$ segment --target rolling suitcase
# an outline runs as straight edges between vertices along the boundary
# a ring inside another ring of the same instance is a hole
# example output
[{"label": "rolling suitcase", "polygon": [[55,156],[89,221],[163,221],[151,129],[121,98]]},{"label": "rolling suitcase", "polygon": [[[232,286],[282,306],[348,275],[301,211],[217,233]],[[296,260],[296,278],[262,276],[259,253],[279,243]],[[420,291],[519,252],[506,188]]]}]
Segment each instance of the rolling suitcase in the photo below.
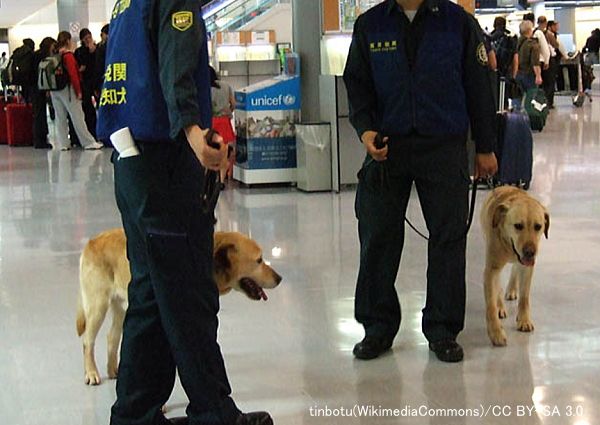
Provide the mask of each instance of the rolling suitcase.
[{"label": "rolling suitcase", "polygon": [[8,142],[7,128],[6,115],[6,109],[5,111],[6,105],[5,99],[4,97],[0,97],[0,144],[7,144]]},{"label": "rolling suitcase", "polygon": [[528,115],[522,111],[510,112],[503,110],[506,83],[502,81],[500,87],[500,106],[498,116],[498,144],[496,154],[498,161],[498,174],[496,178],[498,184],[503,185],[515,185],[527,190],[532,179],[533,153],[533,139]]},{"label": "rolling suitcase", "polygon": [[8,145],[11,146],[33,146],[33,133],[32,129],[33,125],[33,114],[31,104],[14,103],[6,106],[7,137]]},{"label": "rolling suitcase", "polygon": [[546,96],[542,89],[538,88],[531,88],[525,93],[523,101],[525,111],[527,112],[530,121],[531,129],[535,131],[542,131],[545,126],[549,111]]}]

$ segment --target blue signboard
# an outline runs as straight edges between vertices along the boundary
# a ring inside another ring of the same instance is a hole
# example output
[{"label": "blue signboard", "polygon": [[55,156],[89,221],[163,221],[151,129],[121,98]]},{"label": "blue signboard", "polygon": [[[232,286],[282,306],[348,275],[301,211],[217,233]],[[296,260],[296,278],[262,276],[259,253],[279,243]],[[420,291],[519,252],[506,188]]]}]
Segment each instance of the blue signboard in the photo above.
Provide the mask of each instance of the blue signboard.
[{"label": "blue signboard", "polygon": [[236,162],[239,167],[248,170],[265,170],[288,169],[296,168],[296,149],[295,126],[300,117],[300,77],[287,77],[283,76],[252,85],[235,93],[236,103],[236,113],[237,151]]},{"label": "blue signboard", "polygon": [[[240,110],[251,111],[295,110],[299,110],[301,105],[300,90],[300,81],[298,77],[287,78],[285,77],[279,77],[264,83],[259,83],[242,90],[235,93],[236,103],[236,108]],[[272,83],[269,85],[265,84]]]}]

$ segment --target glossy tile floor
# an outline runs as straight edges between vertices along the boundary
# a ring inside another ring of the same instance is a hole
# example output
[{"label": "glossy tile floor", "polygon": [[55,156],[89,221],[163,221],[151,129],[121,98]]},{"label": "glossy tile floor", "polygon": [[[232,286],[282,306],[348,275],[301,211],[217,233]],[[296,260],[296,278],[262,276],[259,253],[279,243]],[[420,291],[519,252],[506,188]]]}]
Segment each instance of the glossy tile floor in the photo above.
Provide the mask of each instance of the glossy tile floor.
[{"label": "glossy tile floor", "polygon": [[[533,302],[534,334],[516,332],[514,303],[510,303],[510,319],[505,323],[509,338],[508,348],[492,348],[486,335],[482,292],[483,240],[477,224],[469,236],[467,326],[460,339],[467,352],[463,364],[440,364],[429,352],[420,330],[420,311],[424,303],[426,244],[410,231],[397,284],[405,317],[392,353],[371,362],[354,361],[351,352],[354,343],[362,338],[362,331],[353,318],[353,296],[358,260],[358,246],[352,189],[339,194],[303,194],[291,189],[230,189],[224,193],[218,207],[219,227],[249,233],[265,247],[265,256],[286,280],[265,303],[251,302],[237,292],[222,298],[220,337],[235,398],[243,410],[268,409],[281,425],[318,424],[522,424],[591,425],[600,423],[600,267],[600,100],[576,110],[562,97],[544,133],[536,135],[534,180],[531,191],[549,207],[552,217],[549,240],[544,242],[534,279]],[[113,197],[109,152],[45,152],[1,146],[0,155],[0,425],[106,425],[114,398],[114,381],[105,381],[98,387],[84,386],[80,342],[75,333],[75,310],[78,288],[78,257],[89,236],[120,224]],[[355,406],[398,410],[399,417],[347,417]],[[182,414],[187,400],[179,385],[168,404],[169,414]],[[101,334],[97,346],[98,363],[105,374],[105,332]],[[416,197],[411,201],[410,216],[423,227]],[[480,409],[488,413],[484,418],[473,417]],[[441,409],[451,409],[446,417]]]}]

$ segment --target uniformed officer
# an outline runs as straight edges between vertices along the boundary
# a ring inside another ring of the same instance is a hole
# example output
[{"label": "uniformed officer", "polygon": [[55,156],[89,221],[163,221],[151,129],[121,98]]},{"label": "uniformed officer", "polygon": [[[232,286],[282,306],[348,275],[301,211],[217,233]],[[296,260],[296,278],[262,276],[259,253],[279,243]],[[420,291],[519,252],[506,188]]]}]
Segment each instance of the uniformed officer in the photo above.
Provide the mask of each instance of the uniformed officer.
[{"label": "uniformed officer", "polygon": [[[211,121],[211,109],[206,32],[199,0],[117,0],[112,14],[104,84],[100,99],[98,134],[103,140],[127,127],[135,142],[132,156],[113,154],[116,197],[125,230],[132,277],[128,295],[129,304],[125,320],[117,387],[117,400],[112,409],[111,425],[153,425],[174,423],[234,425],[265,425],[273,423],[268,413],[241,414],[230,396],[231,392],[217,338],[219,299],[213,277],[213,212],[202,209],[201,195],[206,169],[217,171],[227,166],[227,148],[223,143],[218,150],[208,146],[205,137]],[[169,422],[160,411],[173,390],[176,369],[188,398],[187,417]],[[222,140],[217,136],[212,140],[218,143]]]},{"label": "uniformed officer", "polygon": [[[355,317],[365,327],[365,338],[354,347],[354,355],[361,359],[373,359],[390,348],[400,325],[401,311],[394,285],[404,242],[404,217],[414,181],[430,236],[428,249],[427,298],[422,320],[422,328],[431,349],[441,361],[462,361],[463,351],[455,339],[464,326],[465,302],[465,260],[469,178],[466,147],[469,124],[476,144],[476,174],[484,176],[495,174],[497,165],[493,150],[495,143],[495,106],[481,29],[473,17],[449,0],[386,0],[357,18],[344,78],[349,95],[350,119],[368,153],[360,172],[355,208],[359,224],[360,249],[360,266],[355,299]],[[385,146],[378,150],[375,141],[378,133],[384,136]]]}]

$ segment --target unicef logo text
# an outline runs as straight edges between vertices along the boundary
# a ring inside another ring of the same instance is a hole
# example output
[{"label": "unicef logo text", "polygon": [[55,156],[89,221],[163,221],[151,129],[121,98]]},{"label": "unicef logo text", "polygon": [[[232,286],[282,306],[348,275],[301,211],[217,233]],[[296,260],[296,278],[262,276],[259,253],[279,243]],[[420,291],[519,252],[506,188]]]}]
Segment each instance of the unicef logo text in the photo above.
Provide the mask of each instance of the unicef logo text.
[{"label": "unicef logo text", "polygon": [[258,98],[251,99],[251,105],[257,107],[264,107],[266,106],[271,107],[275,107],[284,105],[287,106],[293,106],[296,102],[296,96],[291,94],[285,95],[281,94],[281,95],[274,97],[265,96]]}]

